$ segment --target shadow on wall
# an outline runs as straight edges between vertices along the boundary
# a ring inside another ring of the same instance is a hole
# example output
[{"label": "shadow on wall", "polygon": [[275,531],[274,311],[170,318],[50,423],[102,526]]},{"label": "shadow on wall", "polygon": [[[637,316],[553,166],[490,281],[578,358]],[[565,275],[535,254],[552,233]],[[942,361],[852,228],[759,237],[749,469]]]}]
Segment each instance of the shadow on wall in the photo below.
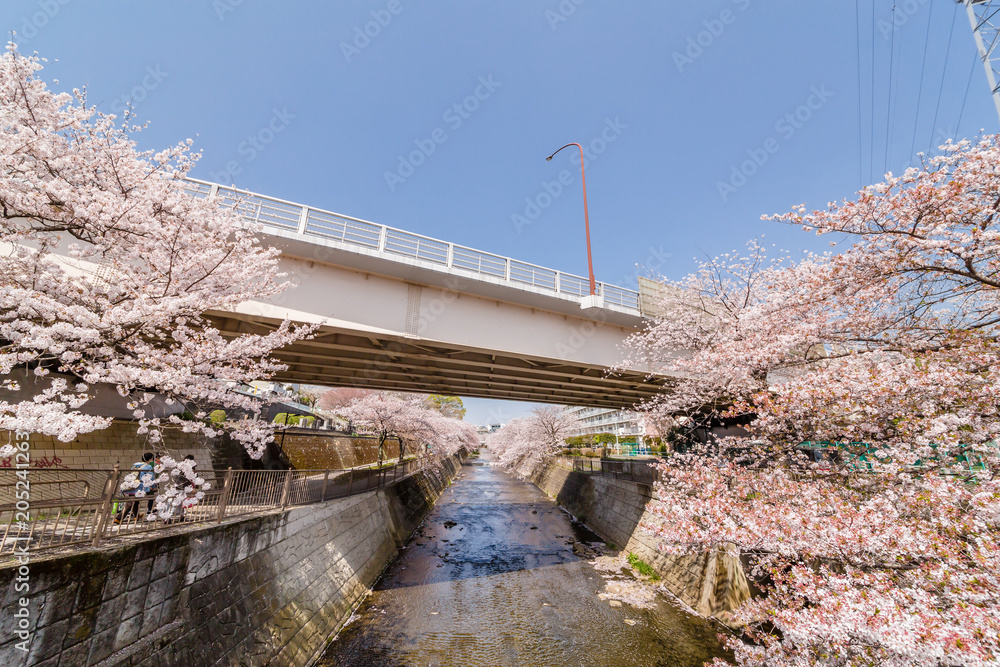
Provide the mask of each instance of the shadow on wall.
[{"label": "shadow on wall", "polygon": [[[251,459],[241,444],[225,434],[214,439],[211,445],[213,466],[218,470],[224,470],[228,467],[246,470],[281,470],[290,468],[300,470],[336,470],[371,464],[378,462],[378,438],[373,436],[353,436],[335,432],[307,429],[289,428],[283,432],[276,432],[274,443],[269,443],[261,460]],[[384,445],[383,460],[398,459],[401,444],[394,438],[389,438]],[[405,454],[409,456],[413,452],[407,447]]]},{"label": "shadow on wall", "polygon": [[217,470],[223,471],[230,467],[236,470],[285,470],[292,467],[279,446],[279,442],[268,443],[261,458],[256,460],[250,457],[242,443],[234,439],[226,432],[210,440],[208,445],[211,453],[213,467]]},{"label": "shadow on wall", "polygon": [[730,613],[750,597],[749,583],[739,559],[717,552],[688,555],[663,554],[657,547],[655,538],[641,529],[641,523],[655,524],[658,518],[646,512],[646,507],[654,498],[652,486],[617,479],[574,472],[549,463],[530,477],[531,481],[607,541],[635,554],[653,566],[661,577],[665,586],[686,604],[705,617],[716,617],[724,623],[731,622]]}]

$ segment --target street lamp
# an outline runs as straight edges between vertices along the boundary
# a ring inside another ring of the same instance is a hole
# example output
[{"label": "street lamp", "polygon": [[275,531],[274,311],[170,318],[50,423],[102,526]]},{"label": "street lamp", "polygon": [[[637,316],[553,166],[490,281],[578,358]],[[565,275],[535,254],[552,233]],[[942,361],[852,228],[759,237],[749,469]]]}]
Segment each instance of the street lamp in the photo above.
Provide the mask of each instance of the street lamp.
[{"label": "street lamp", "polygon": [[584,165],[584,155],[582,147],[579,143],[574,142],[565,145],[546,158],[546,161],[551,161],[554,156],[562,150],[570,146],[576,146],[580,149],[581,172],[583,194],[585,217],[585,225],[588,263],[590,294],[591,298],[588,303],[583,305],[598,306],[596,295],[596,283],[593,270],[589,225],[589,217],[587,205],[585,176]]}]

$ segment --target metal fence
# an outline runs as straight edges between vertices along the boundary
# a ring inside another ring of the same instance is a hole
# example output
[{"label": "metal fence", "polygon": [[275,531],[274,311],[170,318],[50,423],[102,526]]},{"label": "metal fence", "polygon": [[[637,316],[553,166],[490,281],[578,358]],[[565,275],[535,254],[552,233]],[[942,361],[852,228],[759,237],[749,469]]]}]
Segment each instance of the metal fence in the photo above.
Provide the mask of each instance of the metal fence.
[{"label": "metal fence", "polygon": [[227,518],[315,503],[379,489],[421,469],[427,462],[412,459],[392,466],[343,470],[233,470],[199,473],[211,486],[199,503],[167,521],[146,519],[156,493],[140,498],[122,495],[121,484],[131,470],[48,469],[0,469],[0,558],[68,545],[97,546],[106,539],[170,528],[177,525],[219,523]]},{"label": "metal fence", "polygon": [[650,485],[660,480],[659,471],[655,466],[655,462],[642,460],[630,461],[584,457],[556,457],[556,465],[575,472],[605,476]]}]

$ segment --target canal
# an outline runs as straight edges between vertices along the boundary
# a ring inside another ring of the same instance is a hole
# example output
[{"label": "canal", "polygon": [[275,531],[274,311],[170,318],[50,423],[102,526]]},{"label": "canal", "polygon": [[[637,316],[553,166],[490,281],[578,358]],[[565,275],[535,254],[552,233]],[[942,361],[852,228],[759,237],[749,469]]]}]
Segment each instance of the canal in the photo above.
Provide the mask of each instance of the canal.
[{"label": "canal", "polygon": [[[445,493],[400,556],[389,567],[347,626],[331,641],[318,666],[551,666],[572,665],[615,666],[672,666],[699,665],[715,656],[724,656],[714,625],[679,608],[676,604],[637,586],[628,571],[614,572],[601,564],[610,561],[598,537],[576,522],[534,486],[485,463],[473,460]],[[646,593],[634,595],[638,587]]]}]

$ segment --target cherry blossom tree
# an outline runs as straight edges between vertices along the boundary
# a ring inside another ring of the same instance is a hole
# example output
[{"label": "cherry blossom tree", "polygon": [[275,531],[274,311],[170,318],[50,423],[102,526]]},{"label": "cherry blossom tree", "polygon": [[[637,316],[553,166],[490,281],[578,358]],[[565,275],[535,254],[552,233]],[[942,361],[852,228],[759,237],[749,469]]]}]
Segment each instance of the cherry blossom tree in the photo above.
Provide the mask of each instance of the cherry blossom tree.
[{"label": "cherry blossom tree", "polygon": [[425,403],[425,412],[423,417],[424,427],[419,433],[415,434],[415,440],[424,446],[425,451],[429,450],[436,454],[451,456],[463,449],[470,452],[479,448],[479,435],[474,426],[457,417],[449,416],[434,408],[428,408]]},{"label": "cherry blossom tree", "polygon": [[338,413],[353,423],[359,430],[372,433],[378,437],[378,464],[382,466],[385,442],[392,435],[400,440],[400,459],[405,455],[405,448],[408,443],[417,446],[416,453],[420,455],[430,448],[443,455],[453,455],[464,447],[470,450],[478,446],[478,438],[474,428],[454,418],[448,417],[435,410],[427,408],[421,396],[383,391],[372,391],[351,401],[347,406],[339,409]]},{"label": "cherry blossom tree", "polygon": [[[21,55],[12,43],[0,59],[0,373],[0,428],[49,435],[64,441],[107,426],[111,420],[85,413],[95,386],[112,386],[127,401],[144,434],[155,447],[162,428],[173,427],[214,436],[218,429],[198,406],[209,405],[255,412],[260,401],[228,390],[228,384],[264,379],[283,368],[271,355],[274,350],[310,333],[285,321],[268,334],[225,336],[205,314],[276,295],[286,286],[277,270],[278,251],[260,245],[254,228],[212,199],[200,199],[185,192],[182,180],[198,158],[189,140],[158,152],[139,150],[132,136],[142,128],[116,124],[115,118],[86,105],[85,92],[55,93],[39,76],[42,60]],[[222,424],[256,457],[272,435],[270,425],[251,419]],[[192,409],[198,418],[190,421],[152,410],[155,400]],[[31,385],[30,399],[10,398],[26,384]]]},{"label": "cherry blossom tree", "polygon": [[672,392],[645,407],[662,419],[688,420],[709,415],[747,418],[748,438],[724,438],[663,462],[654,510],[663,520],[646,528],[659,536],[662,549],[680,553],[720,548],[747,558],[765,591],[734,614],[747,633],[730,643],[740,664],[975,665],[1000,661],[1000,579],[997,387],[1000,262],[997,213],[1000,208],[1000,137],[944,146],[946,154],[861,192],[857,198],[810,212],[801,207],[774,219],[849,240],[840,253],[770,260],[761,246],[705,263],[697,274],[665,287],[661,316],[630,343],[631,356],[678,378]]},{"label": "cherry blossom tree", "polygon": [[536,409],[527,417],[515,418],[487,437],[487,445],[495,454],[500,465],[513,471],[522,476],[528,476],[557,451],[565,445],[565,440],[577,422],[564,408],[555,406],[545,406]]},{"label": "cherry blossom tree", "polygon": [[360,388],[342,387],[336,387],[324,390],[320,395],[317,402],[319,408],[335,412],[339,409],[345,407],[356,399],[364,397],[372,393],[374,390]]},{"label": "cherry blossom tree", "polygon": [[196,463],[192,460],[177,461],[168,455],[164,455],[151,472],[130,472],[125,475],[120,485],[122,491],[134,490],[132,494],[134,498],[143,498],[146,494],[142,487],[155,482],[157,488],[164,489],[154,499],[154,512],[147,514],[146,519],[150,521],[157,519],[170,519],[177,516],[183,516],[184,511],[194,506],[204,498],[204,492],[211,488],[211,484],[199,475],[195,469]]},{"label": "cherry blossom tree", "polygon": [[479,449],[481,444],[480,435],[475,426],[467,422],[459,421],[457,424],[457,431],[455,441],[456,445],[451,445],[457,449],[464,449],[470,453]]}]

